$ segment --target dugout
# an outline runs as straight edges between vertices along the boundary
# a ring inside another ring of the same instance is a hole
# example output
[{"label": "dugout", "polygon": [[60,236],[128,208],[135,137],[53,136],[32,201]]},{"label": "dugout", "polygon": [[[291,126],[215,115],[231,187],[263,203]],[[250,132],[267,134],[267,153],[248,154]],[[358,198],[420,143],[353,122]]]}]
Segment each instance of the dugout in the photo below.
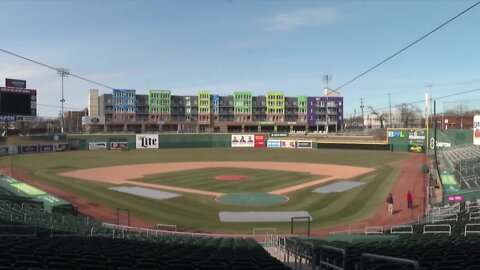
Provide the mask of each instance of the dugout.
[{"label": "dugout", "polygon": [[76,212],[75,208],[71,203],[56,197],[32,186],[9,176],[4,175],[0,175],[0,196],[5,199],[16,202],[22,204],[29,204],[43,206],[44,211],[48,213],[62,213],[75,214]]}]

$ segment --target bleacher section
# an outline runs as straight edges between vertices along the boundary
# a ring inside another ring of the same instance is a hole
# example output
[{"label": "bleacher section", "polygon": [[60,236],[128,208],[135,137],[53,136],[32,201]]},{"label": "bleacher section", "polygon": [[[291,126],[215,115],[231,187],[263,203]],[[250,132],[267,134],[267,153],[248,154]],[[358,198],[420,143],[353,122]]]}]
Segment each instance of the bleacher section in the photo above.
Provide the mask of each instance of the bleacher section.
[{"label": "bleacher section", "polygon": [[480,269],[480,222],[480,214],[479,201],[462,204],[458,203],[453,205],[434,208],[430,211],[424,223],[399,226],[393,226],[378,233],[373,237],[368,237],[366,229],[363,238],[346,241],[305,238],[287,238],[284,247],[287,251],[288,256],[298,260],[305,259],[311,263],[316,263],[308,269],[370,269],[374,270],[387,269],[430,269],[434,270],[457,269]]},{"label": "bleacher section", "polygon": [[467,146],[459,146],[452,148],[443,151],[443,155],[450,164],[451,167],[455,169],[455,178],[460,182],[461,189],[465,189],[480,188],[480,147],[472,145]]},{"label": "bleacher section", "polygon": [[114,227],[109,227],[100,222],[87,217],[45,212],[42,206],[35,204],[0,199],[0,269],[87,269],[91,270],[100,269],[178,269],[201,270],[205,269],[242,270],[254,269],[261,270],[282,270],[291,269],[278,260],[274,258],[256,241],[250,238],[206,237],[178,236],[174,235],[144,234]]}]

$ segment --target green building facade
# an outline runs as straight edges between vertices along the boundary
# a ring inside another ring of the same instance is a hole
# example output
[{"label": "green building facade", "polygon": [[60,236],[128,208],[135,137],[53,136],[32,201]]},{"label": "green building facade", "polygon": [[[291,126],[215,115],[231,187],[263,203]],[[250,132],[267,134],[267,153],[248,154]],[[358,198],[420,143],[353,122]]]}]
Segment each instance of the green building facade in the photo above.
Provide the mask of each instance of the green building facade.
[{"label": "green building facade", "polygon": [[283,92],[268,92],[266,95],[266,107],[267,121],[277,121],[281,122],[284,121],[285,107],[285,97]]},{"label": "green building facade", "polygon": [[149,114],[170,114],[171,112],[171,91],[167,90],[149,90],[148,95]]}]

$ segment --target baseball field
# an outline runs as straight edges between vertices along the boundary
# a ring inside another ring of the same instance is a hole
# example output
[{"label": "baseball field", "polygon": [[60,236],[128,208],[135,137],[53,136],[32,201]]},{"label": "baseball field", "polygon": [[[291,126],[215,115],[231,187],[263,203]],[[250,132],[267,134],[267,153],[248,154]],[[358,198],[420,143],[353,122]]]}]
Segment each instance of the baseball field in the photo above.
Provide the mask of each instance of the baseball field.
[{"label": "baseball field", "polygon": [[[253,228],[275,228],[280,232],[289,232],[290,222],[267,221],[259,222],[224,222],[219,217],[220,212],[256,212],[260,213],[269,212],[302,211],[312,216],[312,228],[316,229],[347,224],[373,217],[384,201],[386,195],[398,180],[402,170],[397,165],[399,161],[408,159],[409,155],[383,151],[295,149],[263,149],[210,148],[206,149],[166,149],[119,151],[78,151],[38,154],[30,154],[2,157],[0,166],[13,169],[16,177],[30,184],[74,203],[80,212],[114,223],[116,208],[128,209],[133,218],[132,225],[153,227],[156,223],[177,225],[179,230],[230,233],[251,233]],[[174,194],[171,198],[157,199],[121,192],[111,188],[120,187],[134,187]],[[344,181],[363,183],[341,192],[317,193],[315,189]],[[232,194],[248,194],[245,202],[243,197],[222,201],[222,197]],[[269,201],[270,197],[283,199]]]}]

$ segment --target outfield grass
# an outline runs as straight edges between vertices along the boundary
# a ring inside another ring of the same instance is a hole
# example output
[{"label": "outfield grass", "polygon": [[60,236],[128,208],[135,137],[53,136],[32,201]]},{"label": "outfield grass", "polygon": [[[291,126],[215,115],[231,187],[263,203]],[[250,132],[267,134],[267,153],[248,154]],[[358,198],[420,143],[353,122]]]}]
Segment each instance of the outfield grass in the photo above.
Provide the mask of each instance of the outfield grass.
[{"label": "outfield grass", "polygon": [[[86,198],[112,208],[120,207],[130,209],[131,214],[154,223],[178,224],[180,228],[196,231],[243,232],[251,233],[253,227],[275,227],[280,231],[289,231],[289,223],[220,223],[218,215],[218,211],[308,211],[313,217],[313,229],[328,226],[346,224],[371,216],[382,202],[399,174],[399,170],[393,166],[394,162],[407,158],[404,154],[388,152],[352,150],[313,150],[285,149],[248,149],[210,148],[208,149],[173,149],[118,151],[85,151],[21,155],[1,158],[0,165],[17,167],[25,171],[29,177],[60,188],[76,196]],[[179,197],[167,200],[158,201],[117,192],[106,189],[111,185],[67,178],[58,176],[58,173],[75,169],[110,166],[124,164],[162,162],[178,162],[181,161],[268,161],[322,163],[359,166],[376,168],[376,171],[353,180],[365,182],[366,184],[343,193],[321,194],[311,192],[315,187],[287,194],[291,200],[280,205],[250,207],[226,205],[215,202],[213,197],[191,194],[184,194]]]},{"label": "outfield grass", "polygon": [[[283,188],[294,185],[299,184],[322,178],[322,176],[314,175],[306,173],[294,172],[286,172],[270,170],[260,170],[240,168],[209,168],[207,169],[190,170],[184,171],[161,174],[149,175],[139,179],[133,179],[133,181],[181,187],[212,191],[216,192],[229,193],[247,191],[258,191],[267,192]],[[238,181],[221,181],[213,178],[219,175],[243,175],[248,178]]]}]

